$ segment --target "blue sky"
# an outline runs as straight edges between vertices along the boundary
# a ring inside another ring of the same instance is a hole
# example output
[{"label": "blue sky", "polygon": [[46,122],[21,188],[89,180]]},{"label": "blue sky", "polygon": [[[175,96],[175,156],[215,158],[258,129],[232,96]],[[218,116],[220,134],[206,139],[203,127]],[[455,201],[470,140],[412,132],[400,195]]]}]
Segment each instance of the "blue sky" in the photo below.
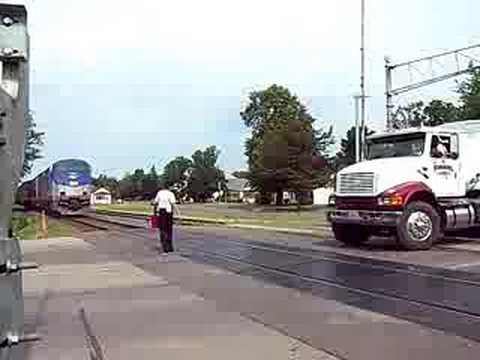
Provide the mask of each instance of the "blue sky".
[{"label": "blue sky", "polygon": [[[190,156],[196,149],[215,144],[222,150],[220,165],[229,171],[245,167],[243,144],[248,131],[243,126],[239,114],[249,92],[275,83],[287,86],[305,102],[322,127],[333,124],[338,139],[353,124],[354,112],[352,97],[359,89],[359,22],[360,0],[305,0],[287,1],[259,0],[225,1],[215,0],[137,1],[85,0],[29,0],[27,4],[30,15],[32,86],[31,106],[40,129],[47,131],[45,157],[36,163],[34,173],[61,158],[76,157],[87,159],[96,171],[118,176],[137,167],[162,166],[176,155]],[[474,0],[367,0],[367,91],[372,97],[368,102],[367,116],[370,126],[379,129],[383,126],[384,56],[389,55],[394,63],[480,42],[480,34],[475,16],[480,10],[480,4]],[[454,83],[450,81],[401,97],[398,101],[439,97],[452,101]]]}]

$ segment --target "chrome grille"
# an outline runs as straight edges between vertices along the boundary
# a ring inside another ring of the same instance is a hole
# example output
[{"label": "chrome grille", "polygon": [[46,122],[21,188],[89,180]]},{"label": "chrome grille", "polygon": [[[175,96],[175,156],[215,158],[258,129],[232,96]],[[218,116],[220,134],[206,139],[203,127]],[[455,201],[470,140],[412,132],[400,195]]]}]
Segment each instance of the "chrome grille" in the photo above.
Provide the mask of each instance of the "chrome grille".
[{"label": "chrome grille", "polygon": [[375,178],[374,173],[370,172],[359,172],[355,173],[340,174],[339,181],[337,185],[337,192],[340,194],[355,194],[362,195],[373,194],[375,191]]}]

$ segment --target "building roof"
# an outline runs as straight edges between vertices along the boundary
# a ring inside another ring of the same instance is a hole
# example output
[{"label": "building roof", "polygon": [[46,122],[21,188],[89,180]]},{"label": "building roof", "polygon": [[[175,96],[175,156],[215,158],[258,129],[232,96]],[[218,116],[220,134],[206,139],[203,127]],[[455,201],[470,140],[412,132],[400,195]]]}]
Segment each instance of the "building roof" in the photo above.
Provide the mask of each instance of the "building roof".
[{"label": "building roof", "polygon": [[100,188],[98,189],[94,192],[95,196],[97,194],[110,194],[112,193],[108,190],[104,188]]},{"label": "building roof", "polygon": [[248,186],[248,181],[247,179],[243,179],[231,178],[232,179],[227,179],[226,184],[227,187],[229,191],[239,191],[237,192],[245,191]]}]

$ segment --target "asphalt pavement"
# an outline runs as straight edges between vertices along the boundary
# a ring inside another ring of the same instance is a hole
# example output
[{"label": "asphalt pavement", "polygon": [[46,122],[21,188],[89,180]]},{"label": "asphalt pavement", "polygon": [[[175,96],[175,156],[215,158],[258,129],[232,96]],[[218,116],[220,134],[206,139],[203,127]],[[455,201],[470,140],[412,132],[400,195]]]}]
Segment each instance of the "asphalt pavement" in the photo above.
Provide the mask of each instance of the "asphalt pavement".
[{"label": "asphalt pavement", "polygon": [[[62,239],[23,242],[24,259],[42,264],[40,271],[26,273],[24,277],[26,299],[27,327],[43,335],[44,341],[28,347],[30,359],[86,359],[97,341],[106,359],[157,358],[179,359],[270,358],[283,359],[477,359],[480,345],[472,338],[476,332],[476,317],[472,323],[471,331],[432,325],[427,320],[437,314],[428,307],[402,306],[390,299],[386,302],[357,293],[346,294],[346,290],[332,285],[307,283],[304,279],[316,274],[329,275],[332,282],[343,279],[360,282],[374,288],[378,284],[390,291],[403,282],[403,291],[415,290],[417,296],[432,300],[418,276],[407,272],[401,275],[396,271],[377,270],[369,274],[372,268],[354,261],[362,258],[362,249],[338,249],[328,246],[328,240],[319,245],[318,240],[268,232],[202,227],[181,227],[175,231],[176,243],[182,256],[174,255],[166,259],[158,254],[155,234],[145,229],[86,233],[83,239]],[[395,250],[384,248],[371,258],[376,261],[393,261],[399,256],[408,271],[408,255],[394,256]],[[321,247],[328,247],[321,253],[341,253],[353,256],[348,266],[320,258]],[[480,292],[468,284],[470,291],[466,306],[452,295],[452,306],[473,308]],[[437,265],[428,259],[427,251],[409,259],[432,269]],[[438,264],[449,264],[455,256],[448,257],[451,250],[438,250]],[[245,244],[274,244],[273,251],[266,247],[254,251],[245,249]],[[464,256],[463,261],[474,261],[473,252],[462,250],[456,258]],[[294,275],[288,276],[281,272],[274,276],[275,269],[286,269]],[[392,311],[392,304],[400,309],[406,316]],[[255,264],[265,265],[270,268],[269,273]],[[441,289],[432,295],[441,300]],[[443,321],[458,321],[451,317]]]}]

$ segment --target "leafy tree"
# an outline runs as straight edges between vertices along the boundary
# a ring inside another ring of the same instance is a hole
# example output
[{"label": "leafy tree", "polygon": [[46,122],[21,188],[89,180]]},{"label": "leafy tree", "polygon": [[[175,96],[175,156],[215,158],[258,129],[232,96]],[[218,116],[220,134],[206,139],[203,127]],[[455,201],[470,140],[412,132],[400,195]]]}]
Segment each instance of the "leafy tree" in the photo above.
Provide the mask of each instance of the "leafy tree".
[{"label": "leafy tree", "polygon": [[120,196],[123,198],[130,199],[134,197],[135,197],[135,185],[131,174],[127,173],[119,182],[119,188]]},{"label": "leafy tree", "polygon": [[135,169],[133,174],[131,176],[131,180],[133,184],[133,196],[136,198],[140,199],[144,198],[144,193],[143,188],[145,176],[145,171],[142,169]]},{"label": "leafy tree", "polygon": [[251,162],[250,175],[252,183],[265,192],[276,192],[277,204],[280,205],[283,199],[283,192],[288,186],[289,165],[288,140],[288,134],[283,125],[266,130],[255,150],[254,157],[254,161]]},{"label": "leafy tree", "polygon": [[196,201],[203,202],[210,198],[213,194],[221,188],[224,187],[225,179],[224,173],[216,165],[220,152],[215,146],[210,146],[203,151],[198,149],[192,156],[193,163],[190,176],[188,180],[187,190],[189,195]]},{"label": "leafy tree", "polygon": [[393,115],[393,127],[396,129],[400,129],[410,127],[417,127],[421,125],[430,126],[437,126],[446,123],[462,120],[462,110],[451,103],[436,99],[426,105],[421,101],[411,103],[404,106],[398,106]]},{"label": "leafy tree", "polygon": [[315,132],[310,124],[297,119],[289,122],[288,137],[288,177],[287,188],[296,193],[298,204],[307,202],[311,198],[307,194],[318,185],[318,177],[314,168],[312,160],[313,156],[316,151],[317,140],[315,136]]},{"label": "leafy tree", "polygon": [[458,121],[463,119],[462,110],[458,107],[451,103],[440,100],[433,100],[425,107],[424,112],[427,118],[425,125],[432,126],[437,126],[445,123]]},{"label": "leafy tree", "polygon": [[319,130],[315,130],[315,149],[312,161],[316,177],[316,185],[321,187],[326,186],[330,183],[331,176],[334,172],[335,166],[335,157],[332,153],[331,149],[335,143],[335,139],[333,135],[333,128],[331,125],[327,131]]},{"label": "leafy tree", "polygon": [[193,165],[193,161],[183,156],[179,156],[172,160],[164,167],[164,171],[162,177],[162,181],[165,186],[172,189],[175,193],[176,192],[179,198],[182,198],[186,195],[189,175],[189,173]]},{"label": "leafy tree", "polygon": [[[320,130],[314,131],[313,124],[315,120],[295,95],[291,94],[287,88],[275,84],[265,90],[252,92],[249,96],[249,104],[241,114],[243,121],[252,131],[251,137],[247,139],[245,146],[245,153],[248,158],[249,172],[248,178],[253,187],[261,192],[263,198],[267,198],[266,193],[277,192],[277,203],[281,204],[283,191],[289,189],[312,188],[311,171],[298,171],[298,163],[294,161],[295,156],[300,157],[303,165],[305,158],[309,158],[310,169],[314,154],[327,155],[329,148],[333,143],[332,128],[327,131]],[[300,131],[301,135],[293,132]]]},{"label": "leafy tree", "polygon": [[143,180],[142,183],[142,192],[144,196],[145,197],[149,199],[154,197],[158,189],[160,182],[160,177],[157,173],[155,166],[152,166],[149,173],[145,175]]},{"label": "leafy tree", "polygon": [[[355,153],[356,129],[355,127],[351,127],[347,132],[345,138],[342,139],[340,145],[340,149],[336,156],[335,163],[335,167],[336,171],[340,170],[345,167],[354,163],[356,158]],[[375,132],[370,129],[366,128],[366,136],[372,135]]]},{"label": "leafy tree", "polygon": [[107,175],[101,174],[95,179],[93,179],[93,185],[97,188],[105,188],[111,192],[114,198],[119,197],[120,193],[119,183],[117,179],[113,177],[108,177]]},{"label": "leafy tree", "polygon": [[421,125],[427,120],[427,116],[425,115],[424,110],[425,105],[422,101],[418,101],[402,106],[398,106],[395,110],[393,114],[392,120],[392,124],[394,129],[400,129],[410,127],[416,127]]},{"label": "leafy tree", "polygon": [[33,113],[30,111],[26,114],[25,123],[26,138],[25,145],[24,161],[23,163],[22,176],[27,176],[31,171],[33,166],[33,162],[38,159],[42,158],[41,152],[41,148],[44,144],[44,137],[45,133],[36,131],[36,124],[33,117]]},{"label": "leafy tree", "polygon": [[480,119],[480,68],[473,68],[470,73],[470,77],[462,82],[458,83],[457,93],[459,93],[461,102],[461,109],[462,115],[460,116],[464,119]]},{"label": "leafy tree", "polygon": [[146,179],[145,173],[143,169],[135,169],[132,174],[128,173],[120,180],[119,184],[119,188],[121,196],[125,198],[142,199],[146,198],[148,194],[145,194],[144,187],[145,177]]}]

